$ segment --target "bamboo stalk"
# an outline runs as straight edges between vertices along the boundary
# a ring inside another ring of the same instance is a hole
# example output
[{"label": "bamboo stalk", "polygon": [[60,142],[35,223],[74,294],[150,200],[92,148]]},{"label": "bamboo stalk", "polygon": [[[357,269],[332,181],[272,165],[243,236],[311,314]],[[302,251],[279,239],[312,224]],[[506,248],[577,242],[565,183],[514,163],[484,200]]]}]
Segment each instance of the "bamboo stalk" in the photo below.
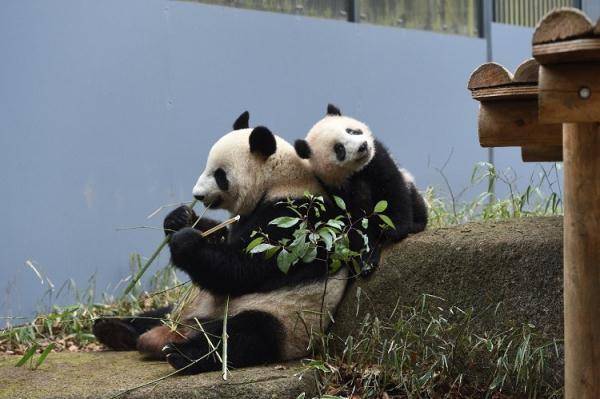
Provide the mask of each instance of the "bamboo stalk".
[{"label": "bamboo stalk", "polygon": [[[141,278],[145,272],[150,266],[158,256],[164,247],[168,244],[170,237],[168,234],[162,241],[150,257],[145,263],[132,280],[126,288],[123,294],[124,297],[129,294],[133,289],[137,283]],[[198,201],[197,200],[193,200],[190,205],[190,207],[192,210]]]},{"label": "bamboo stalk", "polygon": [[[125,290],[123,295],[129,294],[146,271],[158,256],[164,247],[168,244],[170,239],[170,234],[163,239],[163,240],[154,252],[141,268],[136,275],[132,280]],[[218,225],[211,228],[204,232],[199,233],[202,237],[206,237],[224,228],[229,225],[239,221],[240,215],[234,217],[223,222]],[[194,227],[203,216],[204,212],[197,220],[192,227]],[[191,209],[197,202],[195,199],[190,205]],[[205,210],[205,213],[208,208],[208,206]]]},{"label": "bamboo stalk", "polygon": [[222,377],[225,381],[228,379],[227,356],[228,349],[227,342],[228,344],[227,326],[228,313],[229,301],[229,297],[228,295],[226,301],[225,312],[223,321],[222,338],[222,354],[221,358],[222,362]]},{"label": "bamboo stalk", "polygon": [[202,237],[206,237],[223,228],[240,220],[240,215],[238,215],[221,223],[209,229],[204,232],[200,233]]}]

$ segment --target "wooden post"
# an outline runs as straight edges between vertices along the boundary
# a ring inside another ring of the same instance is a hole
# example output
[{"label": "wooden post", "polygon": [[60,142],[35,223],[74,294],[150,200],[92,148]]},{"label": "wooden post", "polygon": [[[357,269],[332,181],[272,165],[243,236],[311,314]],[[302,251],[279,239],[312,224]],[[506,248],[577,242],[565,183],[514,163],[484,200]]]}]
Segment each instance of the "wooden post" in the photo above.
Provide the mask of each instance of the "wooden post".
[{"label": "wooden post", "polygon": [[600,399],[600,59],[600,20],[596,26],[578,9],[559,9],[548,14],[537,26],[533,39],[533,55],[540,62],[539,101],[539,117],[542,122],[563,123],[564,193],[564,302],[565,346],[565,397],[569,399]]},{"label": "wooden post", "polygon": [[564,255],[565,259],[564,280],[565,348],[565,390],[567,398],[590,399],[600,398],[600,123],[569,123],[564,125],[564,205],[565,209],[564,226]]}]

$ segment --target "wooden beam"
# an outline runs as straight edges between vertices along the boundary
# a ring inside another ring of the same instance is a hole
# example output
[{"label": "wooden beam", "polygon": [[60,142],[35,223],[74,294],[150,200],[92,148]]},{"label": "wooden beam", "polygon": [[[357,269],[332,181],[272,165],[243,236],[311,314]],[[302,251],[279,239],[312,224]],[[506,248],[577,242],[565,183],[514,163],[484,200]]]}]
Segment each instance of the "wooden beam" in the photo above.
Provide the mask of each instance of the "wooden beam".
[{"label": "wooden beam", "polygon": [[600,61],[600,37],[595,37],[591,38],[585,38],[569,41],[543,44],[537,45],[533,47],[533,56],[542,64],[585,62],[589,62]]},{"label": "wooden beam", "polygon": [[564,253],[565,261],[564,278],[565,382],[565,398],[570,399],[600,399],[600,201],[600,123],[564,124],[564,228]]},{"label": "wooden beam", "polygon": [[546,146],[562,146],[562,129],[560,124],[541,125],[538,120],[538,107],[536,99],[521,100],[482,102],[479,114],[478,130],[480,145],[484,147],[525,146],[531,145]]},{"label": "wooden beam", "polygon": [[543,65],[540,69],[539,98],[539,105],[540,123],[589,122],[600,121],[600,63],[578,63],[576,64],[561,64]]},{"label": "wooden beam", "polygon": [[594,28],[590,19],[581,10],[574,8],[558,8],[548,13],[537,25],[533,37],[533,45],[554,42],[582,37],[592,34]]},{"label": "wooden beam", "polygon": [[508,86],[494,87],[476,89],[471,92],[473,98],[479,101],[490,101],[512,99],[522,99],[524,98],[537,99],[538,93],[538,89],[537,85],[512,85]]},{"label": "wooden beam", "polygon": [[563,146],[526,146],[521,149],[522,160],[525,162],[563,162]]}]

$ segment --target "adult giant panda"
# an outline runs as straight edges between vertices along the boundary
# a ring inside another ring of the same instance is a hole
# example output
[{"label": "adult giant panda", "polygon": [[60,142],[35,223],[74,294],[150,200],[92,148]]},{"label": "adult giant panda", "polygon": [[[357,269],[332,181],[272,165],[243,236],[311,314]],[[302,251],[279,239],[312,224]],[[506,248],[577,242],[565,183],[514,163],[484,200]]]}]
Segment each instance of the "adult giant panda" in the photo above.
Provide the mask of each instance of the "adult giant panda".
[{"label": "adult giant panda", "polygon": [[[415,186],[413,177],[404,169],[399,169],[386,148],[380,141],[376,140],[367,125],[355,119],[342,115],[340,109],[329,103],[326,116],[312,127],[305,138],[295,142],[295,149],[300,157],[309,160],[312,170],[327,189],[330,194],[339,196],[346,202],[353,220],[357,220],[371,213],[378,202],[384,200],[389,203],[385,213],[392,221],[396,228],[382,230],[376,222],[369,223],[367,234],[372,250],[364,261],[377,264],[379,255],[379,247],[385,243],[401,241],[410,233],[424,231],[427,223],[427,208],[424,200]],[[352,246],[359,249],[363,244],[361,238],[354,236]]]},{"label": "adult giant panda", "polygon": [[[169,245],[174,265],[188,274],[197,288],[196,296],[183,311],[183,318],[190,327],[173,331],[145,314],[129,319],[101,319],[95,325],[94,332],[100,341],[115,349],[137,349],[153,357],[164,357],[173,367],[193,373],[219,369],[222,365],[213,355],[207,356],[213,343],[219,349],[220,342],[217,337],[208,342],[206,338],[221,336],[226,303],[229,297],[227,326],[229,366],[240,367],[298,358],[307,355],[312,332],[328,326],[329,318],[318,315],[333,313],[345,290],[347,271],[342,267],[332,279],[322,253],[309,263],[298,263],[284,275],[278,268],[274,257],[266,261],[262,254],[250,255],[245,251],[253,232],[261,230],[274,240],[287,237],[291,231],[268,223],[277,217],[294,215],[281,200],[292,199],[298,204],[308,201],[303,193],[324,194],[323,189],[309,169],[307,162],[297,156],[292,145],[272,133],[265,127],[248,128],[246,112],[234,124],[235,129],[218,140],[210,150],[206,165],[193,190],[194,196],[212,208],[221,208],[241,217],[230,229],[225,240],[203,238],[197,230],[189,227],[195,216],[189,208],[178,208],[165,218],[165,231],[173,231]],[[151,317],[163,316],[169,309],[152,312]],[[215,225],[214,221],[201,220],[205,227]],[[199,332],[196,320],[200,322],[206,334]],[[322,303],[325,285],[327,289]]]}]

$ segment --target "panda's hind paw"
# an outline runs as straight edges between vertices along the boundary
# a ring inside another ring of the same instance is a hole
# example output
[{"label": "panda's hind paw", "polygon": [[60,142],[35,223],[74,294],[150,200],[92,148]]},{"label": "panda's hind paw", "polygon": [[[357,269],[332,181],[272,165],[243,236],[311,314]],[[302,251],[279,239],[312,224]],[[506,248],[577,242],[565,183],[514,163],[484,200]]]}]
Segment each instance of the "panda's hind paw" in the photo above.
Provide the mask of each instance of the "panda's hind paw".
[{"label": "panda's hind paw", "polygon": [[139,335],[130,323],[122,320],[109,318],[100,318],[95,321],[92,330],[93,333],[100,342],[110,348],[117,351],[136,350],[136,343]]}]

